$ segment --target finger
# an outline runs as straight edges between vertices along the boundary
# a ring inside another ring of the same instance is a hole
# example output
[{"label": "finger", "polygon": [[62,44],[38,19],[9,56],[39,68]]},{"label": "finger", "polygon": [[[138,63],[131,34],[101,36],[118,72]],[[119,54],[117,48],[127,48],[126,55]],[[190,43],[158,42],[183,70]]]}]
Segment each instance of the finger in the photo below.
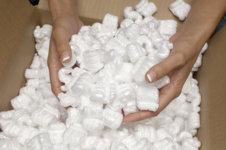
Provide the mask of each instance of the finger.
[{"label": "finger", "polygon": [[151,117],[154,116],[154,113],[150,111],[140,111],[138,112],[132,113],[125,116],[124,115],[123,121],[124,123],[129,122],[134,122],[146,119]]},{"label": "finger", "polygon": [[182,86],[174,83],[173,82],[169,84],[164,87],[160,90],[159,105],[159,107],[156,113],[159,114],[172,100],[179,96],[181,92]]},{"label": "finger", "polygon": [[163,88],[160,92],[159,103],[159,107],[157,111],[156,112],[148,111],[141,111],[133,113],[127,115],[123,118],[123,122],[134,122],[146,119],[152,117],[153,117],[159,114],[159,112],[161,112],[170,102],[170,101],[176,97],[177,97],[178,89],[174,87],[171,87],[173,86],[169,84],[164,87]]},{"label": "finger", "polygon": [[51,39],[50,43],[50,47],[48,59],[48,64],[50,76],[51,87],[53,92],[57,97],[58,95],[58,94],[62,92],[60,88],[62,85],[63,84],[59,81],[58,76],[58,72],[61,67],[62,69],[62,65],[59,60],[59,56],[56,50],[55,44],[53,40]]},{"label": "finger", "polygon": [[189,63],[182,68],[171,73],[170,76],[171,80],[170,84],[169,84],[165,86],[161,89],[160,89],[159,106],[159,107],[156,113],[158,114],[159,113],[173,100],[178,97],[181,93],[181,91],[186,80],[189,74],[191,69],[190,68],[190,64],[192,63]]},{"label": "finger", "polygon": [[55,27],[54,30],[53,34],[53,38],[55,43],[56,49],[59,55],[59,57],[61,61],[61,63],[66,63],[70,62],[71,58],[72,55],[70,46],[69,45],[70,35],[67,31],[67,30],[62,27]]},{"label": "finger", "polygon": [[185,65],[186,60],[184,55],[183,54],[183,53],[176,51],[172,51],[170,55],[164,60],[158,64],[154,66],[148,70],[145,76],[146,80],[149,82],[153,82],[161,78],[166,75],[172,71],[181,67]]},{"label": "finger", "polygon": [[169,84],[167,85],[161,89],[160,93],[159,102],[159,107],[157,111],[156,112],[148,111],[141,111],[134,113],[128,114],[128,115],[124,117],[123,121],[126,122],[134,122],[146,119],[152,117],[156,116],[160,112],[169,104],[169,102],[177,96],[177,89],[175,87],[171,87],[173,86]]}]

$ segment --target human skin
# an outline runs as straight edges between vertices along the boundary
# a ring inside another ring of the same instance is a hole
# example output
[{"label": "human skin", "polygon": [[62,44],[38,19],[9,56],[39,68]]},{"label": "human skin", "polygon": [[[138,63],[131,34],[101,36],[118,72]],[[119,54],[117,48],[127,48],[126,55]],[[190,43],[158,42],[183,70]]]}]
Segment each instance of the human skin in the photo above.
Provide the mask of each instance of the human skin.
[{"label": "human skin", "polygon": [[[161,112],[171,101],[180,95],[183,86],[204,44],[209,38],[213,32],[222,16],[226,10],[226,0],[195,0],[191,10],[188,16],[181,29],[173,36],[170,39],[174,46],[169,56],[165,60],[158,64],[153,67],[146,73],[145,78],[148,82],[153,82],[157,80],[166,75],[169,75],[171,83],[167,85],[160,89],[159,102],[159,108],[156,112],[146,111],[141,111],[124,116],[123,122],[132,122],[142,120],[155,116]],[[78,33],[79,30],[83,23],[80,21],[76,11],[76,0],[49,0],[49,5],[53,23],[53,30],[50,43],[50,50],[48,60],[48,67],[49,65],[51,84],[52,90],[56,96],[61,92],[60,87],[62,84],[58,78],[58,71],[62,66],[62,62],[69,62],[71,58],[71,50],[69,44],[68,45],[71,35]],[[149,80],[150,77],[152,81]]]},{"label": "human skin", "polygon": [[52,35],[51,35],[49,52],[48,61],[48,65],[50,73],[50,75],[51,87],[53,92],[56,96],[61,92],[60,88],[62,85],[58,78],[58,71],[63,67],[62,62],[66,62],[64,63],[70,62],[71,58],[71,49],[69,45],[69,42],[72,35],[78,33],[78,32],[83,24],[79,18],[78,14],[77,16],[76,0],[49,0],[49,8],[51,13],[53,26]]},{"label": "human skin", "polygon": [[141,111],[134,113],[129,114],[124,117],[124,122],[131,122],[143,120],[157,115],[174,99],[180,95],[181,91],[186,80],[200,52],[204,44],[209,38],[215,29],[218,23],[223,15],[226,11],[226,0],[195,0],[192,6],[192,8],[188,16],[181,29],[174,35],[170,39],[174,46],[169,56],[165,60],[154,66],[146,73],[145,78],[148,82],[153,82],[161,78],[166,75],[169,75],[170,79],[170,83],[162,88],[159,95],[159,107],[156,112],[146,111]]}]

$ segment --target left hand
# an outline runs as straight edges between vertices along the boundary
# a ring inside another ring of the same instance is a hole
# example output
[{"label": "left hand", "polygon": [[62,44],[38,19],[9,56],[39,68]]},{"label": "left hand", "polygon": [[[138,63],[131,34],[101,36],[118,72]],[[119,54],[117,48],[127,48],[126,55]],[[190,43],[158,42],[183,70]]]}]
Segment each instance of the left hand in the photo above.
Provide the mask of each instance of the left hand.
[{"label": "left hand", "polygon": [[[157,115],[174,99],[180,95],[181,91],[186,80],[199,54],[201,50],[200,44],[198,44],[198,41],[195,42],[192,37],[190,37],[186,35],[181,32],[179,32],[172,36],[170,40],[173,44],[174,46],[169,56],[164,60],[158,64],[154,66],[146,73],[145,78],[148,82],[153,82],[161,78],[166,75],[169,75],[170,79],[170,83],[160,89],[159,96],[159,107],[157,111],[156,112],[148,111],[140,111],[126,115],[124,118],[123,122],[131,122],[143,120]],[[151,81],[149,81],[147,76],[151,77]]]},{"label": "left hand", "polygon": [[[60,88],[62,85],[58,78],[58,71],[63,67],[62,63],[64,62],[68,63],[71,59],[71,49],[69,43],[71,36],[78,33],[83,23],[80,20],[77,16],[72,16],[66,15],[58,18],[53,21],[53,29],[51,37],[50,44],[48,60],[48,64],[50,75],[51,86],[53,93],[57,96],[59,95],[58,94],[62,92]],[[63,60],[66,58],[70,58],[65,61]]]},{"label": "left hand", "polygon": [[51,86],[53,93],[57,96],[59,95],[58,94],[62,92],[61,89],[62,84],[59,80],[58,75],[58,71],[63,67],[62,63],[66,63],[70,62],[72,55],[71,49],[69,43],[71,36],[78,33],[80,29],[83,24],[80,19],[76,10],[76,0],[64,0],[66,1],[60,0],[49,0],[49,6],[52,18],[53,26],[50,42],[49,52],[48,59],[48,65],[49,69]]}]

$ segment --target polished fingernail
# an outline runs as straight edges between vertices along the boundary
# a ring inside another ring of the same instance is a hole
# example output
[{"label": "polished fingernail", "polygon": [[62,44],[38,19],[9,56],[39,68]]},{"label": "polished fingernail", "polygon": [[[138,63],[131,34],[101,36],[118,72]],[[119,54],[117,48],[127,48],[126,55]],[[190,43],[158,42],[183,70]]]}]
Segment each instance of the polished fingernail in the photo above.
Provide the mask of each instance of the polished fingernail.
[{"label": "polished fingernail", "polygon": [[63,52],[61,56],[62,60],[61,58],[62,62],[63,63],[67,63],[70,58],[69,54],[67,53],[69,52]]},{"label": "polished fingernail", "polygon": [[149,82],[153,82],[156,78],[156,73],[152,71],[150,71],[147,75],[147,77],[149,81]]}]

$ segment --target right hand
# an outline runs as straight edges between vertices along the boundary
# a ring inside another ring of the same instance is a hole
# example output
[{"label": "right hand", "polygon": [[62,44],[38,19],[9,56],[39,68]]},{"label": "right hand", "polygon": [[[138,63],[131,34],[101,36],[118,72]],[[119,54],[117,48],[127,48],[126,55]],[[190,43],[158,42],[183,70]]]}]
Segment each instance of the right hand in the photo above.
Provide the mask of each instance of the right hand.
[{"label": "right hand", "polygon": [[150,111],[140,111],[133,113],[129,114],[125,116],[123,121],[126,122],[133,122],[143,120],[157,115],[173,100],[180,95],[181,92],[184,84],[188,76],[191,71],[193,66],[196,61],[197,58],[200,53],[203,43],[200,44],[199,40],[192,40],[196,38],[187,36],[184,31],[180,31],[175,34],[175,35],[171,37],[170,41],[173,43],[173,48],[171,51],[170,55],[164,60],[158,64],[157,64],[151,68],[149,70],[146,74],[145,79],[146,77],[147,82],[153,82],[160,79],[168,74],[170,78],[170,83],[166,85],[160,89],[159,102],[159,107],[157,111],[156,112]]}]

